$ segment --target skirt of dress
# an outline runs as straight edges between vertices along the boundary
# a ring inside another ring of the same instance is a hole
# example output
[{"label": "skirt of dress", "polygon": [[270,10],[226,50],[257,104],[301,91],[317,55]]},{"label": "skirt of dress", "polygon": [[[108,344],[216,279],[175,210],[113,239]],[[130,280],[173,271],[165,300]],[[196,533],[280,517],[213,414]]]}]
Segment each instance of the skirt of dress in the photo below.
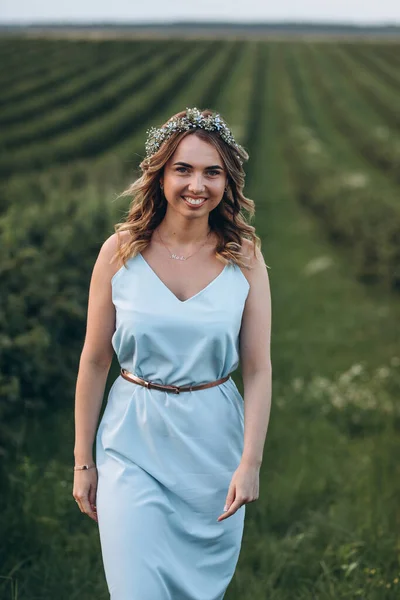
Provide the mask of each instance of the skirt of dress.
[{"label": "skirt of dress", "polygon": [[236,568],[241,546],[245,514],[245,504],[229,518],[217,523],[218,516],[222,514],[231,479],[240,462],[243,446],[243,400],[231,378],[217,387],[176,395],[135,385],[119,377],[111,388],[107,404],[96,437],[96,461],[98,470],[97,509],[99,530],[104,568],[111,600],[222,600]]}]

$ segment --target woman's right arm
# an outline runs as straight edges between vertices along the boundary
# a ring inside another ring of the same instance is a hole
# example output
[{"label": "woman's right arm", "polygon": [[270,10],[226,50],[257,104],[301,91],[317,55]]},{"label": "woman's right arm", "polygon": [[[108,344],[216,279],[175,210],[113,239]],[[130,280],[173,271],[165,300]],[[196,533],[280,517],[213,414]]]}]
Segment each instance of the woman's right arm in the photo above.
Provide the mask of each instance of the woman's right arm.
[{"label": "woman's right arm", "polygon": [[[117,237],[114,233],[103,243],[93,269],[89,291],[86,333],[83,348],[81,353],[77,378],[75,398],[75,444],[74,449],[75,465],[93,464],[93,446],[106,383],[113,356],[113,349],[111,341],[115,328],[115,308],[112,302],[111,287],[111,278],[119,268],[116,262],[109,263],[117,248]],[[77,500],[82,512],[87,512],[93,519],[90,503],[94,504],[93,500],[95,476],[95,469],[83,471],[75,471],[73,496]]]}]

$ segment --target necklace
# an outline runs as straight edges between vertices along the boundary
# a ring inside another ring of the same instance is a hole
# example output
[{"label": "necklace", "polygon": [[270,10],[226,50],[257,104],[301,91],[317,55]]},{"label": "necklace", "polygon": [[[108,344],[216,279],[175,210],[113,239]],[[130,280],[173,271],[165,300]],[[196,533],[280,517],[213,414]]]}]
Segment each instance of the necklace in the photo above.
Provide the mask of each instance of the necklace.
[{"label": "necklace", "polygon": [[159,230],[157,230],[159,238],[163,244],[167,249],[170,255],[170,258],[178,260],[186,260],[188,259],[201,249],[205,244],[211,232],[211,229],[210,229],[203,244],[199,247],[200,248],[190,255],[186,257],[182,256],[183,255],[180,256],[174,253],[171,253],[169,249],[162,239]]}]

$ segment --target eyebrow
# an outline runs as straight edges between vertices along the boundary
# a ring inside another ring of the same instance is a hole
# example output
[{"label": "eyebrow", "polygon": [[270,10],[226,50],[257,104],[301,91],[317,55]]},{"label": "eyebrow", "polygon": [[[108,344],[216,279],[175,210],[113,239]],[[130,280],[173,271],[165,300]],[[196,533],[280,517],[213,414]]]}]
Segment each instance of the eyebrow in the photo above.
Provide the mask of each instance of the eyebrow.
[{"label": "eyebrow", "polygon": [[[192,164],[191,166],[190,164],[181,161],[174,163],[173,167],[174,166],[177,165],[181,165],[187,167],[192,168]],[[219,165],[214,165],[212,166],[206,167],[206,169],[218,169],[223,170],[223,168]]]}]

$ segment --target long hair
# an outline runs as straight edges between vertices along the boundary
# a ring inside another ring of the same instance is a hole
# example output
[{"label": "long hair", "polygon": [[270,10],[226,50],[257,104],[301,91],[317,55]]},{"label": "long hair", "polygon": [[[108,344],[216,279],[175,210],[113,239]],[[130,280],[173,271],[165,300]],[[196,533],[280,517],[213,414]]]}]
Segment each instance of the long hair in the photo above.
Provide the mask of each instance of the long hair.
[{"label": "long hair", "polygon": [[[127,260],[145,249],[149,243],[153,232],[164,218],[167,207],[167,201],[160,187],[160,181],[165,165],[177,148],[181,140],[188,135],[195,135],[214,146],[217,150],[228,172],[228,185],[221,202],[209,214],[209,227],[217,235],[216,257],[224,263],[233,262],[244,268],[249,268],[240,252],[243,238],[250,239],[257,248],[261,249],[261,241],[255,232],[255,228],[249,224],[242,211],[246,210],[249,214],[249,220],[253,219],[255,212],[254,201],[244,196],[243,191],[245,180],[245,173],[241,163],[249,159],[248,153],[243,149],[232,148],[220,136],[217,131],[209,131],[199,128],[181,132],[174,132],[151,157],[143,160],[139,165],[143,174],[117,197],[131,196],[132,198],[126,221],[113,225],[118,237],[118,248],[112,259],[113,262],[118,256],[125,266]],[[122,245],[118,233],[129,230],[131,239]],[[182,111],[172,116],[168,121],[185,116],[186,111]],[[207,109],[200,112],[205,117],[212,115],[212,111]]]}]

